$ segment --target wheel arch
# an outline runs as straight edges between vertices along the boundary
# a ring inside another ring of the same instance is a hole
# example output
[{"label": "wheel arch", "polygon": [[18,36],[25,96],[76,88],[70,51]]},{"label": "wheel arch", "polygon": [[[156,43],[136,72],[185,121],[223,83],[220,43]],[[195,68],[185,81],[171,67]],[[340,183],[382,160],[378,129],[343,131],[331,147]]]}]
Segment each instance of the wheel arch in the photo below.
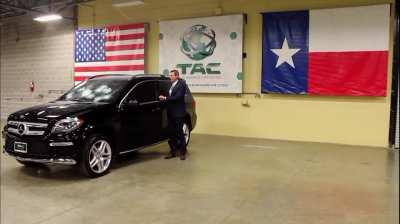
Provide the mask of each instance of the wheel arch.
[{"label": "wheel arch", "polygon": [[115,151],[117,150],[117,141],[115,131],[113,128],[114,127],[109,127],[106,125],[99,125],[87,124],[84,130],[83,137],[84,142],[92,136],[97,135],[102,135],[108,138],[111,142],[110,142],[112,146]]},{"label": "wheel arch", "polygon": [[189,126],[190,131],[192,131],[193,130],[193,126],[191,117],[189,113],[187,113],[185,117],[185,121]]}]

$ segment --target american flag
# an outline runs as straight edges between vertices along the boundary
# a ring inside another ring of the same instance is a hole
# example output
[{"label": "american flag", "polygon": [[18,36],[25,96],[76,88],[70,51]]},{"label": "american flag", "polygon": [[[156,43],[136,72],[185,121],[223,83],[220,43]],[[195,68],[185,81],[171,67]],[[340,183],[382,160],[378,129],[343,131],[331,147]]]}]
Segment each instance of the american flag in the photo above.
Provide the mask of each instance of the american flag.
[{"label": "american flag", "polygon": [[101,28],[87,29],[80,29],[75,31],[75,82],[83,81],[94,75],[103,74],[137,74],[144,73],[145,43],[145,24],[129,24],[125,25],[114,25]]}]

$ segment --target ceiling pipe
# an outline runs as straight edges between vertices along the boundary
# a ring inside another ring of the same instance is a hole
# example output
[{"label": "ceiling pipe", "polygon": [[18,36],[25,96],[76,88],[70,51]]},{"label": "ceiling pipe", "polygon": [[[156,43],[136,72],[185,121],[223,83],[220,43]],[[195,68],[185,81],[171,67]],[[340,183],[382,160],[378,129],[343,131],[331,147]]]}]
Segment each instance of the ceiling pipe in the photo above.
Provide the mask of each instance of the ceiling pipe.
[{"label": "ceiling pipe", "polygon": [[57,10],[57,12],[60,12],[70,7],[71,7],[85,3],[87,3],[95,1],[96,0],[85,0],[81,1],[76,1],[70,2],[66,4],[62,7]]},{"label": "ceiling pipe", "polygon": [[0,2],[0,6],[3,6],[4,7],[13,9],[22,11],[27,12],[40,13],[44,14],[42,13],[45,13],[39,10],[27,8],[13,5],[5,3]]}]

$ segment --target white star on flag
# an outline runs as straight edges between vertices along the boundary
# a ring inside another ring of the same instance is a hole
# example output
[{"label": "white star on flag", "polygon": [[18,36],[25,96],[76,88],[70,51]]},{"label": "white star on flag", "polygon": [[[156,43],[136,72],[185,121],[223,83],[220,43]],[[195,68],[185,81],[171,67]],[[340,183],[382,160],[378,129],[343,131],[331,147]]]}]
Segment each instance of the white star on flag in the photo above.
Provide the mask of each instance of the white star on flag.
[{"label": "white star on flag", "polygon": [[289,48],[286,37],[285,39],[284,37],[284,41],[282,45],[281,49],[272,49],[270,50],[278,56],[278,59],[275,68],[279,67],[282,64],[286,62],[287,63],[294,68],[295,68],[292,57],[295,54],[302,49],[296,48]]}]

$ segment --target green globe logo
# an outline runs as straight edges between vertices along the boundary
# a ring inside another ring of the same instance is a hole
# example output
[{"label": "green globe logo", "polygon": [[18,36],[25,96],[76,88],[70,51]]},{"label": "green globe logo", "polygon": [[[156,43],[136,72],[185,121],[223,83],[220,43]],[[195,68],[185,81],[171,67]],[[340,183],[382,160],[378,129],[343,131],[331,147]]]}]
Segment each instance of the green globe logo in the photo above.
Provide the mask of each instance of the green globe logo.
[{"label": "green globe logo", "polygon": [[216,46],[215,34],[214,30],[213,30],[205,25],[194,25],[186,30],[181,37],[181,45],[180,47],[182,52],[191,59],[196,60],[201,60],[213,54],[214,50]]}]

